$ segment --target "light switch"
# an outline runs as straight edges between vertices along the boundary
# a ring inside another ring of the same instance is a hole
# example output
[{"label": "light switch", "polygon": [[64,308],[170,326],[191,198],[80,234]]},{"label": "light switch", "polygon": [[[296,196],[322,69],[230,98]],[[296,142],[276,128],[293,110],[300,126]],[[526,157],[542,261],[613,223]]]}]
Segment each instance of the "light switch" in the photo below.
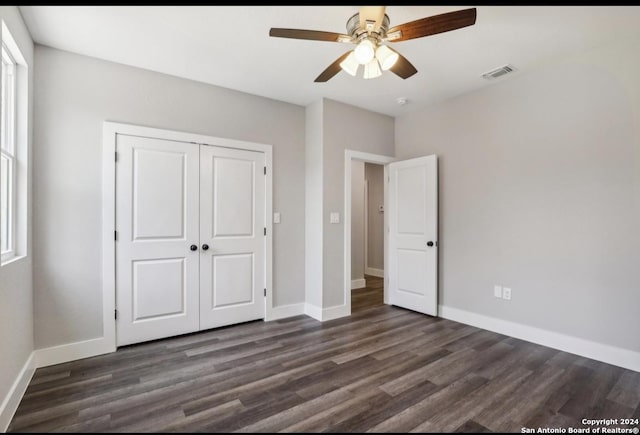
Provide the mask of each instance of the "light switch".
[{"label": "light switch", "polygon": [[498,298],[502,298],[502,286],[495,285],[494,288],[494,296]]},{"label": "light switch", "polygon": [[335,224],[340,223],[340,216],[338,212],[333,212],[331,213],[330,214],[330,223]]},{"label": "light switch", "polygon": [[274,212],[273,218],[273,222],[277,224],[281,223],[280,222],[280,213],[278,212]]}]

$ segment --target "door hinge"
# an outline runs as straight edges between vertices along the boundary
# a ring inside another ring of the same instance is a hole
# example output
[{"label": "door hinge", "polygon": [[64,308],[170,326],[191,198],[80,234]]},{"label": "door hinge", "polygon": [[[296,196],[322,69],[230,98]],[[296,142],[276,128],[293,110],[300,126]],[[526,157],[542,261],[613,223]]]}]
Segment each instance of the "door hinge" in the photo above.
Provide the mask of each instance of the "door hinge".
[{"label": "door hinge", "polygon": [[264,228],[264,234],[266,237],[267,234],[267,230],[265,226]]},{"label": "door hinge", "polygon": [[264,288],[264,295],[266,298],[266,290],[268,289]]},{"label": "door hinge", "polygon": [[118,159],[118,153],[117,152],[113,153],[115,154],[115,160],[117,163]]},{"label": "door hinge", "polygon": [[114,230],[114,240],[117,241],[117,232],[118,231]]},{"label": "door hinge", "polygon": [[118,313],[116,308],[114,311],[114,319],[116,319],[116,321],[118,317]]},{"label": "door hinge", "polygon": [[265,165],[264,170],[264,175],[268,174],[267,173],[267,169]]}]

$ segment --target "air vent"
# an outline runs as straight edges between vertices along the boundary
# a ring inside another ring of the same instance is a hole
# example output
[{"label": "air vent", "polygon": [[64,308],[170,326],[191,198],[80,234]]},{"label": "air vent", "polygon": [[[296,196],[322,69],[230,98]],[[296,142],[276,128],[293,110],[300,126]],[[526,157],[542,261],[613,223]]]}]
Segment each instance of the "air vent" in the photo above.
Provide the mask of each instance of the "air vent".
[{"label": "air vent", "polygon": [[516,69],[513,65],[508,64],[483,74],[482,77],[488,80],[492,80],[517,70]]}]

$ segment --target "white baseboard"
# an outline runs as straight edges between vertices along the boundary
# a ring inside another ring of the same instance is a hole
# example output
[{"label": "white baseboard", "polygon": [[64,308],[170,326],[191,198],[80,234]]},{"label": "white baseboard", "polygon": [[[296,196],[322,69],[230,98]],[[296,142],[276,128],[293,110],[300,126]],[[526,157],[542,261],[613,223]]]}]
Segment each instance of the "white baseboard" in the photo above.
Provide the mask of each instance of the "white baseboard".
[{"label": "white baseboard", "polygon": [[384,278],[384,270],[382,269],[373,268],[369,267],[366,267],[365,272],[366,275],[369,275],[381,278]]},{"label": "white baseboard", "polygon": [[322,316],[322,321],[327,321],[351,315],[350,314],[350,308],[346,305],[341,305],[337,306],[329,307],[323,309]]},{"label": "white baseboard", "polygon": [[38,368],[90,357],[113,352],[116,350],[115,343],[111,343],[103,337],[93,339],[40,349],[34,350],[35,358],[35,364]]},{"label": "white baseboard", "polygon": [[103,337],[94,339],[35,350],[30,355],[0,407],[0,432],[6,432],[7,429],[33,375],[36,368],[44,367],[52,365],[112,352],[116,350],[115,344]]},{"label": "white baseboard", "polygon": [[351,289],[358,289],[366,287],[366,282],[364,278],[359,278],[361,279],[355,279],[351,281]]},{"label": "white baseboard", "polygon": [[304,308],[304,313],[309,316],[317,320],[322,321],[322,308],[316,306],[308,303],[305,303]]},{"label": "white baseboard", "polygon": [[314,305],[310,304],[305,304],[305,314],[306,314],[320,321],[326,321],[350,315],[350,308],[346,305],[342,305],[331,307],[325,308],[323,309]]},{"label": "white baseboard", "polygon": [[305,314],[305,303],[300,303],[298,304],[293,304],[274,307],[271,310],[270,316],[265,318],[265,321],[271,321],[295,316]]},{"label": "white baseboard", "polygon": [[35,371],[35,363],[34,352],[32,352],[23,366],[2,403],[0,406],[0,432],[6,432],[31,379]]},{"label": "white baseboard", "polygon": [[440,317],[484,329],[545,346],[639,372],[640,372],[640,353],[625,349],[591,341],[546,330],[509,321],[494,318],[454,308],[440,305],[439,310]]}]

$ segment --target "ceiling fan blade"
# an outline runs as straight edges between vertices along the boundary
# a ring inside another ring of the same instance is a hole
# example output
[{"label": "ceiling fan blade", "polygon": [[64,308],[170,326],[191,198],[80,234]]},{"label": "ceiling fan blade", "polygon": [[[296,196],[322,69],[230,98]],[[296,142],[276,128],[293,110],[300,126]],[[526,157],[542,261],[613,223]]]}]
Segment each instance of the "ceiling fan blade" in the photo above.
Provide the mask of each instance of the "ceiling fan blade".
[{"label": "ceiling fan blade", "polygon": [[385,14],[386,6],[361,6],[359,10],[359,14],[360,26],[362,29],[366,29],[366,21],[375,21],[374,27],[371,31],[378,32],[381,25],[383,21]]},{"label": "ceiling fan blade", "polygon": [[335,61],[324,70],[313,82],[326,82],[334,76],[341,71],[340,63],[352,52],[348,51],[342,55]]},{"label": "ceiling fan blade", "polygon": [[271,28],[269,32],[269,36],[286,38],[310,40],[337,42],[351,42],[351,38],[349,35],[330,32],[310,30],[300,29]]},{"label": "ceiling fan blade", "polygon": [[395,63],[389,70],[394,73],[403,79],[406,79],[417,73],[417,70],[405,57],[398,53],[399,57]]},{"label": "ceiling fan blade", "polygon": [[458,29],[475,24],[476,18],[476,8],[464,9],[466,10],[455,11],[424,18],[396,26],[387,31],[388,41],[393,42],[398,42],[432,35]]}]

